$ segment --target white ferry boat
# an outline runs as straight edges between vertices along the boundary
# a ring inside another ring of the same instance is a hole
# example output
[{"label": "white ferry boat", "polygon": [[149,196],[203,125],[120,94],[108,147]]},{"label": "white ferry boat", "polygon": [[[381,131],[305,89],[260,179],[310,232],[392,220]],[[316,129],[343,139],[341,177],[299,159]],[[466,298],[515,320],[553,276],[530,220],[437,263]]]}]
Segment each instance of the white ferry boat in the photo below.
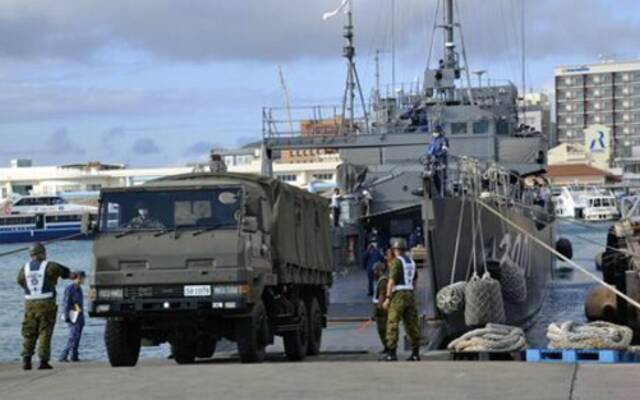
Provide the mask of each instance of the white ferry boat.
[{"label": "white ferry boat", "polygon": [[606,190],[587,186],[566,186],[561,188],[559,193],[553,195],[553,200],[555,207],[555,214],[559,217],[578,219],[582,219],[586,221],[608,221],[618,219],[620,215],[616,198],[612,193]]},{"label": "white ferry boat", "polygon": [[3,205],[0,217],[0,244],[42,241],[48,241],[72,236],[79,239],[85,238],[80,236],[82,216],[86,214],[97,214],[97,207],[73,204],[69,203],[60,196],[24,196],[13,202],[8,201]]}]

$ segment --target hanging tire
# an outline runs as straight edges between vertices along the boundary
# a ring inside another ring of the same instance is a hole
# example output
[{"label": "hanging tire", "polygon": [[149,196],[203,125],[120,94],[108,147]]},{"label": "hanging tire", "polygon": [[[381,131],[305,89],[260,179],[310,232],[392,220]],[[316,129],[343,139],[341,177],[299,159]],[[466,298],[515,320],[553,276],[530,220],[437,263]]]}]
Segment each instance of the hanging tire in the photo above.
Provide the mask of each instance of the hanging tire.
[{"label": "hanging tire", "polygon": [[215,353],[217,341],[213,338],[209,337],[202,337],[197,341],[196,350],[196,358],[211,358]]},{"label": "hanging tire", "polygon": [[109,319],[106,323],[104,338],[109,362],[112,367],[132,367],[136,365],[139,358],[141,343],[141,338],[140,325],[135,322],[124,320]]},{"label": "hanging tire", "polygon": [[266,352],[266,347],[269,341],[269,331],[268,318],[263,303],[259,302],[255,306],[250,316],[236,321],[235,330],[238,351],[240,359],[242,363],[259,363],[265,360]]},{"label": "hanging tire", "polygon": [[565,238],[560,238],[556,243],[556,251],[563,255],[565,257],[570,260],[573,258],[573,250],[571,241]]},{"label": "hanging tire", "polygon": [[298,326],[296,330],[287,332],[283,335],[283,339],[285,351],[288,360],[293,361],[299,361],[304,359],[307,353],[309,333],[309,324],[308,320],[307,309],[303,301],[300,299],[297,306],[298,314]]},{"label": "hanging tire", "polygon": [[197,344],[195,341],[185,340],[181,340],[178,342],[171,344],[171,349],[173,356],[174,360],[179,364],[194,364],[197,353]]},{"label": "hanging tire", "polygon": [[322,341],[323,319],[323,315],[317,298],[313,297],[310,302],[308,309],[309,329],[307,351],[307,355],[314,356],[319,355]]}]

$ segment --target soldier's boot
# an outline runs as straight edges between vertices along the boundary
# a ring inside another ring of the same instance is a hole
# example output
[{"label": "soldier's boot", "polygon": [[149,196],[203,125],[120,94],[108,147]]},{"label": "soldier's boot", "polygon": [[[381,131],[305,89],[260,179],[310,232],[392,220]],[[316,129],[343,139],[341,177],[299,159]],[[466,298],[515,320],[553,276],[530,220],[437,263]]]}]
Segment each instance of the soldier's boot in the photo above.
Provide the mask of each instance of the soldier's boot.
[{"label": "soldier's boot", "polygon": [[25,370],[31,370],[32,368],[32,366],[31,357],[23,357],[22,362],[22,369]]},{"label": "soldier's boot", "polygon": [[48,360],[41,360],[38,369],[41,370],[50,370],[54,368],[49,364]]},{"label": "soldier's boot", "polygon": [[407,361],[421,361],[419,349],[413,349],[413,350],[409,358],[407,358]]},{"label": "soldier's boot", "polygon": [[388,347],[386,347],[386,346],[377,354],[386,355],[389,351]]},{"label": "soldier's boot", "polygon": [[387,362],[396,361],[398,360],[395,348],[394,350],[389,350],[389,352],[384,356],[382,360]]}]

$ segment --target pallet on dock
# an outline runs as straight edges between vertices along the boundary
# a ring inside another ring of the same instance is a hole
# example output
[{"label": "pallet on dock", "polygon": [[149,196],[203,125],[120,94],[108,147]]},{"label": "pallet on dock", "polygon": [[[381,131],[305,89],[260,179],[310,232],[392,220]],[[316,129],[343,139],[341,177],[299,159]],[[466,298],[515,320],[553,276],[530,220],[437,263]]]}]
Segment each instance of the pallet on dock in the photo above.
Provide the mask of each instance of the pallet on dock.
[{"label": "pallet on dock", "polygon": [[495,352],[487,351],[485,352],[450,352],[450,359],[456,361],[525,361],[525,352]]},{"label": "pallet on dock", "polygon": [[551,362],[574,363],[631,363],[640,362],[640,358],[636,353],[627,351],[613,350],[605,350],[567,349],[528,349],[526,353],[526,362]]}]

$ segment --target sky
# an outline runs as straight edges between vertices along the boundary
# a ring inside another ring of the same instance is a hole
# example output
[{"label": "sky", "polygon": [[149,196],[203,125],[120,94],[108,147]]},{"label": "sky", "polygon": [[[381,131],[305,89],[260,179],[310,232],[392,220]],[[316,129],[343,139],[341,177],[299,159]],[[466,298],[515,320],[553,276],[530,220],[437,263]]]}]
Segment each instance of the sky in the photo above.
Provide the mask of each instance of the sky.
[{"label": "sky", "polygon": [[[343,14],[324,22],[321,15],[337,7],[341,0],[1,0],[0,11],[0,167],[17,158],[30,158],[36,166],[91,161],[122,163],[137,167],[175,165],[206,160],[210,148],[233,148],[262,138],[262,107],[285,105],[278,72],[281,67],[292,105],[339,105],[345,77],[345,64],[341,56]],[[510,79],[521,86],[522,6],[525,14],[526,85],[529,90],[552,90],[554,66],[596,62],[601,58],[640,59],[640,4],[635,0],[457,0],[470,70],[488,70],[491,79]],[[382,83],[390,83],[392,42],[396,49],[396,82],[410,82],[421,76],[427,64],[431,42],[435,43],[430,62],[435,62],[441,52],[441,33],[431,34],[438,0],[395,0],[395,36],[391,32],[392,0],[353,0],[358,68],[366,97],[374,85],[375,51],[380,50]]]}]

